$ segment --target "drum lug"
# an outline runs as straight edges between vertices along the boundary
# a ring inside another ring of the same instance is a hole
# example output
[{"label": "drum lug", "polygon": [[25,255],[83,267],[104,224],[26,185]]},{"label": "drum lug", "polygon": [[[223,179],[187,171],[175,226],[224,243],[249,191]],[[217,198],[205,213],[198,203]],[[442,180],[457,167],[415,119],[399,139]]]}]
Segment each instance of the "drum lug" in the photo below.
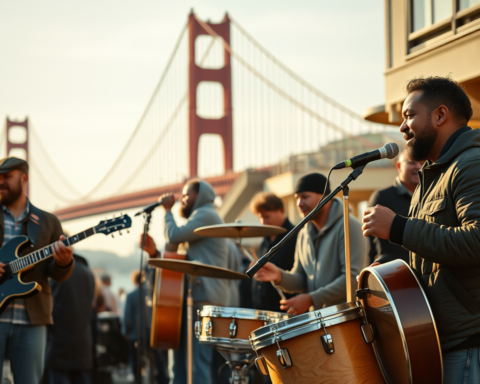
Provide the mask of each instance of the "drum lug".
[{"label": "drum lug", "polygon": [[237,334],[237,325],[235,319],[232,319],[232,323],[230,325],[229,332],[230,338],[235,338]]},{"label": "drum lug", "polygon": [[283,368],[288,368],[292,366],[293,364],[291,357],[287,348],[281,348],[278,340],[276,340],[277,345],[279,349],[277,350],[276,354],[279,361]]},{"label": "drum lug", "polygon": [[264,356],[260,356],[255,359],[255,365],[257,369],[262,375],[267,376],[269,375],[267,365]]},{"label": "drum lug", "polygon": [[326,353],[331,354],[332,354],[335,352],[333,340],[332,336],[330,334],[326,333],[326,334],[321,336],[321,340]]},{"label": "drum lug", "polygon": [[199,337],[200,339],[201,333],[201,321],[196,321],[195,324],[195,333],[198,339]]},{"label": "drum lug", "polygon": [[213,325],[211,321],[208,321],[206,324],[206,336],[208,337],[212,337],[213,329]]},{"label": "drum lug", "polygon": [[361,329],[362,333],[365,343],[369,344],[373,342],[374,340],[374,334],[373,329],[370,323],[364,323],[361,325]]}]

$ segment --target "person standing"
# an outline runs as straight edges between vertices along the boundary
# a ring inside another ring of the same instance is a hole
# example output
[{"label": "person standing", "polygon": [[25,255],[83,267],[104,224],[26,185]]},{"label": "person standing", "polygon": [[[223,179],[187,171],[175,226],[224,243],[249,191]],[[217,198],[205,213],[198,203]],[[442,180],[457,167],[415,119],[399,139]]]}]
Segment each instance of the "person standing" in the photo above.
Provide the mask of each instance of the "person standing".
[{"label": "person standing", "polygon": [[[422,163],[417,161],[410,160],[408,156],[408,151],[406,149],[400,153],[396,165],[398,174],[393,186],[385,189],[375,191],[370,197],[367,206],[372,207],[378,204],[389,208],[396,213],[403,216],[408,216],[408,212],[410,205],[412,195],[419,182],[418,170],[420,170]],[[377,262],[383,263],[397,259],[401,259],[408,263],[408,251],[401,247],[386,240],[370,236],[369,238],[370,248],[369,255],[370,263]]]},{"label": "person standing", "polygon": [[[222,220],[216,211],[213,204],[215,193],[210,184],[198,179],[192,179],[186,183],[183,189],[181,201],[180,214],[188,221],[183,225],[177,225],[171,211],[175,201],[173,194],[164,194],[158,198],[165,210],[164,223],[164,234],[167,244],[180,245],[187,250],[187,260],[191,260],[228,269],[228,256],[229,248],[227,239],[203,237],[194,233],[194,229],[205,226],[223,224]],[[198,277],[193,282],[192,292],[194,304],[193,313],[195,313],[205,305],[227,306],[229,299],[229,280]],[[211,369],[214,350],[208,346],[199,344],[198,339],[193,335],[193,384],[212,383]],[[185,296],[179,349],[174,351],[173,372],[173,384],[183,384],[187,382],[188,367],[187,362],[187,318],[186,295]],[[143,249],[152,257],[158,254],[154,240],[148,235]]]},{"label": "person standing", "polygon": [[[282,238],[294,227],[285,214],[282,200],[274,194],[269,192],[261,192],[254,196],[250,208],[253,213],[258,216],[261,223],[265,225],[271,225],[284,228],[287,232],[274,236],[264,237],[258,251],[259,256],[266,254],[272,247],[279,243]],[[280,311],[280,302],[281,298],[278,292],[270,282],[261,282],[255,279],[244,281],[251,282],[252,288],[251,297],[253,309],[272,311]],[[291,270],[294,264],[295,249],[297,237],[297,233],[274,255],[270,262],[282,269],[287,271]],[[288,299],[293,296],[287,294]]]},{"label": "person standing", "polygon": [[[296,246],[294,267],[290,272],[283,270],[270,262],[266,263],[254,276],[259,282],[272,281],[286,292],[301,293],[289,299],[281,301],[281,309],[292,315],[297,315],[307,312],[311,306],[318,309],[346,302],[346,280],[345,259],[343,205],[340,199],[335,198],[329,202],[299,231]],[[295,188],[295,196],[300,214],[305,217],[315,208],[323,196],[324,190],[327,195],[331,192],[326,177],[318,173],[312,173],[300,178]],[[367,240],[362,237],[360,222],[350,214],[351,274],[353,280],[367,264]],[[354,286],[351,293],[354,294]]]},{"label": "person standing", "polygon": [[480,131],[467,126],[472,114],[472,109],[470,101],[464,90],[452,79],[441,77],[415,78],[407,83],[407,94],[402,111],[404,120],[400,127],[411,160],[426,161],[419,172],[420,182],[413,195],[410,208],[409,217],[402,216],[385,207],[379,205],[367,208],[363,220],[363,236],[376,236],[402,246],[410,252],[410,264],[424,290],[435,319],[442,349],[444,382],[471,384],[480,382],[480,251],[480,180],[479,176],[480,162]]},{"label": "person standing", "polygon": [[[44,365],[46,341],[46,326],[53,324],[52,312],[53,301],[48,280],[50,278],[56,281],[66,281],[74,269],[73,250],[61,241],[65,239],[61,225],[57,217],[39,209],[30,202],[26,195],[26,188],[28,180],[28,163],[24,160],[14,157],[8,157],[0,160],[0,194],[1,198],[0,229],[0,242],[3,246],[15,236],[26,235],[32,246],[25,249],[21,255],[28,254],[53,243],[54,252],[52,256],[36,264],[29,270],[22,274],[22,280],[26,282],[37,281],[43,289],[32,297],[14,299],[4,310],[0,316],[0,359],[2,363],[7,355],[10,361],[13,376],[15,383],[30,384],[39,384],[44,370]],[[5,264],[0,262],[0,278],[5,272]],[[2,375],[3,363],[0,367],[0,378]]]},{"label": "person standing", "polygon": [[104,298],[105,304],[107,311],[117,315],[120,315],[117,299],[116,298],[110,287],[111,285],[111,276],[108,274],[104,274],[100,277],[102,284],[102,293]]},{"label": "person standing", "polygon": [[46,373],[49,384],[91,384],[91,373],[93,366],[93,341],[92,318],[95,281],[86,259],[74,253],[75,267],[71,276],[66,282],[61,283],[51,280],[50,285],[54,301],[53,314],[54,325],[48,327],[46,358]]}]

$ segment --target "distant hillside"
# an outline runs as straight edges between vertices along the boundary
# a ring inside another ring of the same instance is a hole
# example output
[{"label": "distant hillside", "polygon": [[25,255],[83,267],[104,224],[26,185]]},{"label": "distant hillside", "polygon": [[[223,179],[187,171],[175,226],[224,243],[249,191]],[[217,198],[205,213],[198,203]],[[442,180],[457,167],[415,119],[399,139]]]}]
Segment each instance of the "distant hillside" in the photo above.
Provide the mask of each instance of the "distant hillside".
[{"label": "distant hillside", "polygon": [[[83,256],[88,261],[90,268],[100,268],[112,274],[128,274],[137,269],[138,271],[140,261],[139,259],[140,255],[125,257],[119,257],[117,254],[105,251],[87,250],[75,251],[79,256]],[[144,257],[144,263],[145,261],[145,255]]]}]

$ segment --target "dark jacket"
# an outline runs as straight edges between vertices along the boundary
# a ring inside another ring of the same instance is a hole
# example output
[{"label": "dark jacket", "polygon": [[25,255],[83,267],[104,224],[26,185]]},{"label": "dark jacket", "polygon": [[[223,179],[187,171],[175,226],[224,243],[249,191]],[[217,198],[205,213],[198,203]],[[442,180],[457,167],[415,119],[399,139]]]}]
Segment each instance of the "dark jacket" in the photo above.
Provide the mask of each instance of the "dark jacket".
[{"label": "dark jacket", "polygon": [[[134,341],[138,341],[138,315],[140,307],[139,294],[139,285],[135,289],[126,296],[126,300],[124,316],[124,335],[128,337],[129,340]],[[144,331],[146,326],[145,302],[143,299],[142,303],[141,318],[141,331]],[[144,294],[146,289],[144,285],[143,290]],[[142,332],[142,336],[146,337],[145,336],[145,332]]]},{"label": "dark jacket", "polygon": [[[279,302],[281,299],[278,293],[270,282],[260,282],[252,278],[252,307],[259,310],[280,311],[280,306]],[[296,233],[269,261],[284,270],[289,270],[293,268],[295,253],[295,248],[297,237]],[[260,257],[266,253],[274,246],[279,243],[282,238],[294,227],[287,217],[282,227],[286,229],[286,233],[276,236],[272,242],[268,236],[264,238],[259,248],[258,255]],[[288,298],[294,295],[286,295]]]},{"label": "dark jacket", "polygon": [[[385,189],[375,191],[370,197],[368,204],[369,207],[373,207],[378,204],[386,207],[398,214],[407,217],[411,201],[412,194],[405,188],[397,176],[393,186]],[[369,236],[370,249],[369,254],[370,263],[377,262],[383,263],[397,259],[401,259],[408,263],[409,261],[409,251],[402,247],[392,243],[387,240],[377,238],[373,236]]]},{"label": "dark jacket", "polygon": [[[35,281],[42,286],[42,290],[36,295],[26,299],[26,307],[28,315],[32,325],[42,325],[53,324],[52,314],[53,302],[48,278],[58,281],[66,281],[74,269],[74,260],[70,266],[63,268],[57,265],[53,257],[50,257],[35,265],[32,269],[22,273],[22,280],[25,282]],[[22,234],[27,235],[32,245],[23,250],[22,255],[26,255],[57,241],[63,233],[61,225],[57,217],[50,213],[41,210],[37,208],[30,203],[30,208],[29,213],[22,225]],[[4,223],[3,210],[0,211],[0,244],[3,244],[4,230]]]},{"label": "dark jacket", "polygon": [[74,256],[76,263],[72,274],[67,281],[60,283],[54,281],[50,282],[54,304],[53,313],[54,325],[48,327],[48,333],[46,355],[46,368],[56,370],[89,370],[93,367],[91,318],[95,284],[93,273],[91,272],[85,259],[75,254]]},{"label": "dark jacket", "polygon": [[480,171],[480,130],[469,130],[458,137],[448,151],[434,163],[426,162],[419,173],[420,183],[413,196],[409,216],[404,227],[403,246],[411,252],[411,265],[419,277],[427,296],[435,318],[443,350],[447,350],[464,341],[470,336],[480,333]]}]

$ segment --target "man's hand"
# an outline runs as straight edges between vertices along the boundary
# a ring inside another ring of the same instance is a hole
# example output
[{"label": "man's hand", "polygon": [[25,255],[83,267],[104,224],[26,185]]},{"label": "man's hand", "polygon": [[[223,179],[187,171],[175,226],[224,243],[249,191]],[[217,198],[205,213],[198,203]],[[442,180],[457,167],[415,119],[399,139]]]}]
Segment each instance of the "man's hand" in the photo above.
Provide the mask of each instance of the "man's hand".
[{"label": "man's hand", "polygon": [[286,311],[290,315],[299,315],[308,311],[313,304],[312,297],[308,294],[300,294],[287,300],[280,300],[280,305],[281,303],[280,309]]},{"label": "man's hand", "polygon": [[[145,243],[143,247],[143,249],[147,252],[150,257],[154,257],[157,251],[155,242],[152,237],[147,234],[146,233]],[[141,234],[139,240],[139,247],[142,247],[143,238],[143,234]]]},{"label": "man's hand", "polygon": [[389,239],[391,227],[396,214],[390,209],[377,204],[375,207],[370,207],[365,210],[363,220],[362,230],[365,237],[370,236],[374,236],[383,239],[387,240]]},{"label": "man's hand", "polygon": [[166,211],[171,211],[171,209],[175,203],[175,199],[174,195],[170,193],[165,193],[167,194],[163,194],[158,198],[158,202],[163,206]]},{"label": "man's hand", "polygon": [[53,247],[54,251],[53,256],[57,265],[61,267],[67,267],[71,263],[73,255],[73,249],[70,247],[64,246],[66,245],[62,242],[67,238],[63,235],[60,236],[60,241],[54,242]]},{"label": "man's hand", "polygon": [[[257,281],[264,282],[272,281],[276,284],[280,284],[282,279],[282,275],[281,271],[277,266],[270,262],[268,262],[253,276]],[[252,262],[249,267],[251,267],[255,264]]]}]

